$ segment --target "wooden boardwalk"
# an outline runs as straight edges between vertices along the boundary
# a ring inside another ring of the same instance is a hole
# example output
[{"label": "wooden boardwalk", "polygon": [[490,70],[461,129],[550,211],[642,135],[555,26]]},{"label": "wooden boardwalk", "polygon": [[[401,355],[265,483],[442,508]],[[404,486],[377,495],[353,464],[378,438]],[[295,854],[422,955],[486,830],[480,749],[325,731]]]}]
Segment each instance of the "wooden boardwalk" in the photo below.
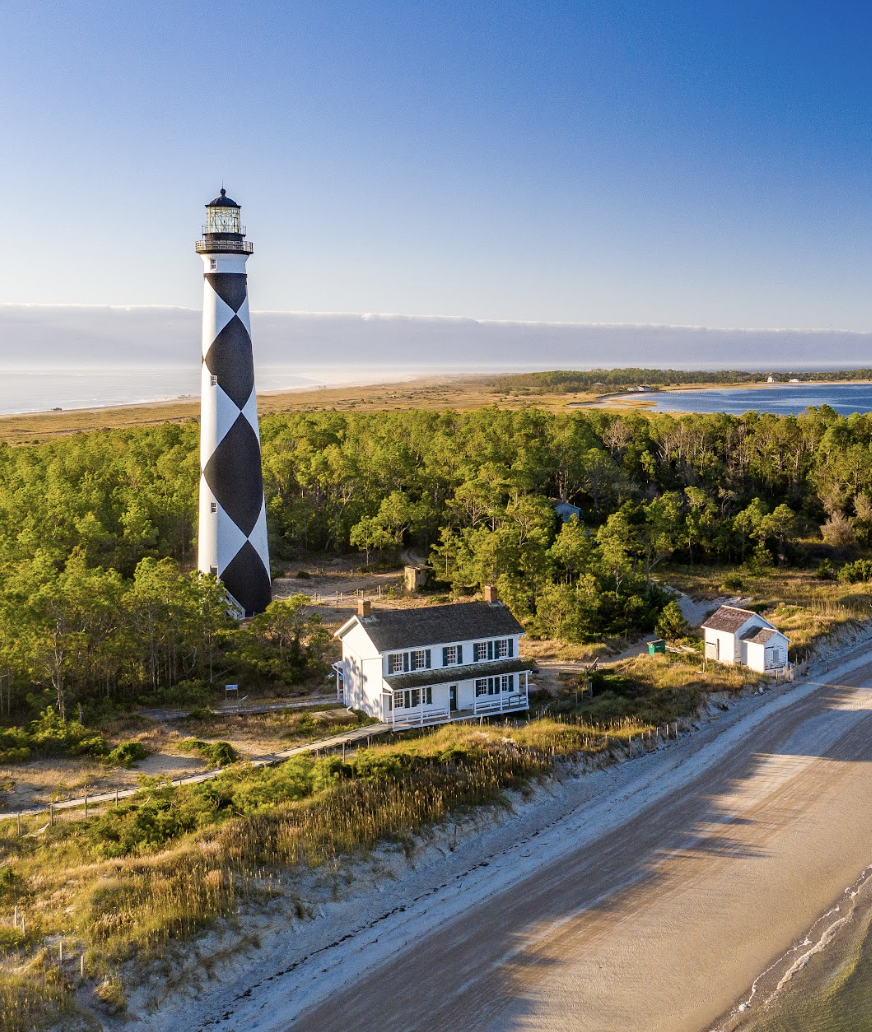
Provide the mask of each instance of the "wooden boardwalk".
[{"label": "wooden boardwalk", "polygon": [[[391,724],[379,723],[357,728],[282,751],[258,757],[247,762],[250,767],[264,767],[276,765],[295,755],[335,750],[349,744],[358,744],[366,739],[368,745],[370,739],[392,730]],[[117,803],[123,799],[131,797],[139,791],[139,787],[112,790],[19,811],[0,812],[0,821],[42,814],[52,815],[58,811]],[[177,778],[170,781],[172,787],[202,783],[215,778],[229,768],[220,767]]]}]

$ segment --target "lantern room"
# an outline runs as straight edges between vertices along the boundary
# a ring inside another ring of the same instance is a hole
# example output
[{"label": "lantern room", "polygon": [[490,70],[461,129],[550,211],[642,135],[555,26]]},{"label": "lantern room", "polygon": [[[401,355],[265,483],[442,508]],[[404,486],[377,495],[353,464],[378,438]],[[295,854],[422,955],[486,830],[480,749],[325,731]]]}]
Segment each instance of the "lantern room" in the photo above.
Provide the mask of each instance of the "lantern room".
[{"label": "lantern room", "polygon": [[196,250],[201,253],[208,253],[212,251],[234,251],[248,254],[253,251],[252,245],[244,241],[245,229],[240,223],[240,205],[227,196],[223,186],[219,196],[206,205],[206,223],[203,229],[204,238],[196,243]]}]

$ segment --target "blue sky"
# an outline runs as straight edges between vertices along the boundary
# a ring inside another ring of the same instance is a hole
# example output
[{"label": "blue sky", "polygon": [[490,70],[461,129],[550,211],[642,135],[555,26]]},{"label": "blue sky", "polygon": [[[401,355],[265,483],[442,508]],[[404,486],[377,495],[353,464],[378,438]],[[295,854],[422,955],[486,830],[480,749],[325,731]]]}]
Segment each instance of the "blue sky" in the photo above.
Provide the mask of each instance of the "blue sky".
[{"label": "blue sky", "polygon": [[0,12],[0,132],[7,246],[0,259],[0,303],[200,305],[200,267],[193,250],[205,203],[223,183],[240,203],[256,250],[249,267],[255,309],[338,312],[390,312],[500,319],[870,330],[872,122],[872,7],[862,2],[585,2],[581,0],[387,0],[127,3],[43,0],[38,4],[7,1]]}]

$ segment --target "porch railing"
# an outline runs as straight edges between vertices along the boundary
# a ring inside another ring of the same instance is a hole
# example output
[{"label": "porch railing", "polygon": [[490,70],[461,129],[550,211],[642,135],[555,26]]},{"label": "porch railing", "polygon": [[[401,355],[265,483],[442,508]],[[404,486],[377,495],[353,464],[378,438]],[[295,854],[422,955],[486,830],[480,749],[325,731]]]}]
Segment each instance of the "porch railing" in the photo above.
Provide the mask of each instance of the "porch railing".
[{"label": "porch railing", "polygon": [[426,708],[419,706],[408,710],[397,711],[395,708],[392,712],[392,722],[393,730],[400,730],[415,727],[420,727],[449,722],[452,718],[448,709]]},{"label": "porch railing", "polygon": [[481,715],[510,710],[524,709],[529,707],[528,692],[524,691],[516,693],[502,693],[498,695],[477,697],[474,702],[473,714]]}]

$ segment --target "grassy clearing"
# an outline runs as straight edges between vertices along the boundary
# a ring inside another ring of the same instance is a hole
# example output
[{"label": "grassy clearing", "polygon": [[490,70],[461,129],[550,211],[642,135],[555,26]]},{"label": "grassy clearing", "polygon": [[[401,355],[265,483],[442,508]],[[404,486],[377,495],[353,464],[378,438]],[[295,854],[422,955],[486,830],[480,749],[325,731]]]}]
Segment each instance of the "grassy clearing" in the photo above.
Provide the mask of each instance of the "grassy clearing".
[{"label": "grassy clearing", "polygon": [[[749,687],[755,687],[768,680],[762,675],[741,667],[726,666],[704,661],[700,652],[681,655],[640,655],[593,673],[590,678],[593,695],[589,698],[584,695],[584,676],[568,678],[558,697],[554,711],[573,715],[595,726],[618,726],[625,720],[632,726],[646,724],[651,726],[692,719],[704,708],[708,696],[723,692],[737,694]],[[698,640],[686,639],[699,647]]]},{"label": "grassy clearing", "polygon": [[[812,571],[789,569],[775,569],[763,577],[750,577],[741,573],[741,588],[735,588],[730,578],[738,576],[734,567],[676,567],[669,568],[660,575],[663,581],[694,597],[714,599],[725,594],[739,594],[751,600],[745,604],[760,612],[776,626],[791,638],[791,658],[802,658],[813,649],[824,644],[828,636],[872,617],[872,584],[842,584],[830,579],[821,579]],[[724,589],[725,579],[730,586]]]},{"label": "grassy clearing", "polygon": [[[6,863],[0,883],[0,941],[3,945],[0,973],[0,999],[13,1000],[25,1028],[37,1027],[42,1015],[70,1005],[69,979],[42,980],[23,975],[40,956],[55,958],[62,938],[69,963],[84,953],[90,991],[122,971],[133,977],[131,959],[147,964],[218,918],[231,918],[241,906],[258,906],[279,895],[294,899],[294,887],[312,869],[330,870],[341,858],[365,855],[381,841],[412,849],[413,835],[451,815],[483,805],[501,805],[507,789],[524,789],[566,756],[601,758],[620,741],[644,729],[625,720],[619,727],[594,727],[574,718],[544,718],[519,727],[451,725],[359,751],[349,763],[334,757],[299,756],[275,768],[254,770],[240,765],[206,784],[174,790],[155,782],[143,788],[135,798],[92,818],[47,827],[30,817],[18,839],[14,822],[0,825],[0,850]],[[12,922],[16,907],[27,923],[24,932]]]}]

